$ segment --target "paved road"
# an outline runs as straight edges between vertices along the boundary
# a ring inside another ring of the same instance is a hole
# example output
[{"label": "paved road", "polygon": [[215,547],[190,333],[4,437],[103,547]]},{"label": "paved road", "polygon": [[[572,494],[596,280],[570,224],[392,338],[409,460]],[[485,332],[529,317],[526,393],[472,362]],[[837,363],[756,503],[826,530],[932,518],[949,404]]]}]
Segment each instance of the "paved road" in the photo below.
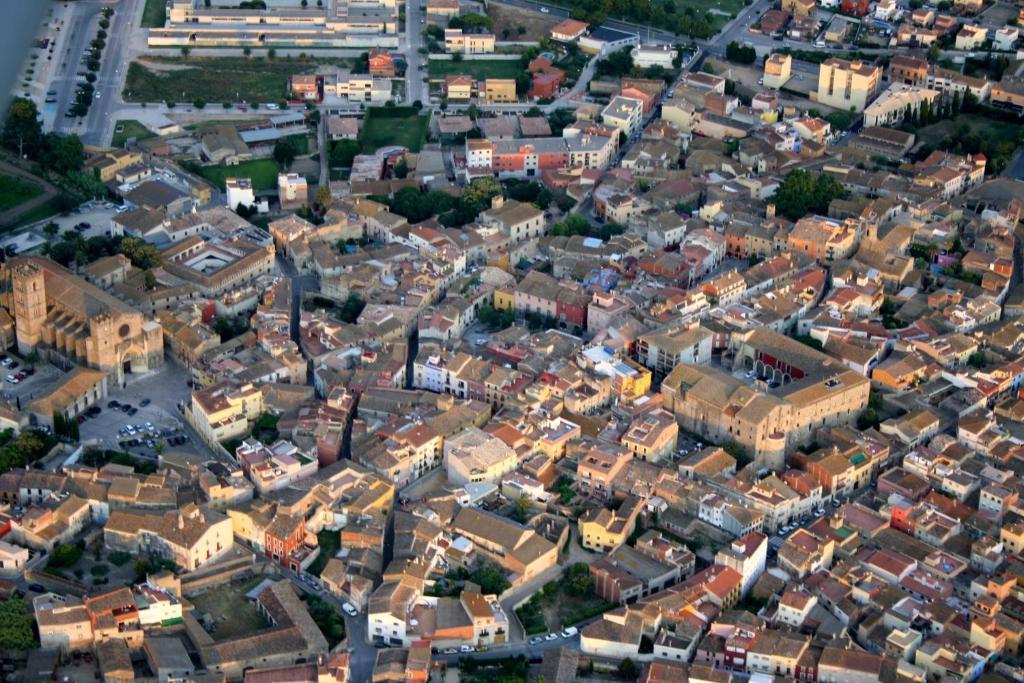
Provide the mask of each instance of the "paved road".
[{"label": "paved road", "polygon": [[[138,15],[143,7],[143,0],[83,0],[74,4],[72,14],[65,29],[70,32],[61,56],[62,63],[50,87],[59,92],[53,126],[58,132],[78,134],[86,144],[106,145],[115,121],[111,115],[121,105],[120,95],[128,61],[127,57],[133,30],[138,24]],[[106,46],[102,52],[100,69],[97,73],[93,103],[85,117],[81,119],[66,118],[65,114],[74,102],[79,72],[85,70],[81,59],[91,40],[96,36],[101,9],[108,5],[115,10],[107,33]]]},{"label": "paved road", "polygon": [[429,103],[429,90],[422,80],[427,74],[426,66],[426,57],[419,52],[423,44],[422,32],[427,25],[420,22],[425,16],[424,10],[425,4],[424,0],[407,0],[406,7],[406,22],[405,33],[401,43],[407,64],[406,75],[406,104],[411,104],[418,100],[426,107]]},{"label": "paved road", "polygon": [[1024,148],[1022,148],[1017,150],[1014,156],[1002,174],[1004,177],[1021,180],[1024,180]]},{"label": "paved road", "polygon": [[320,158],[320,179],[319,184],[322,186],[328,186],[330,181],[329,168],[329,152],[328,117],[325,112],[321,112],[321,119],[317,127],[317,132],[318,146]]},{"label": "paved road", "polygon": [[53,105],[46,105],[45,109],[53,118],[52,127],[55,131],[63,133],[81,132],[77,119],[66,118],[65,114],[75,102],[75,92],[79,79],[78,72],[85,72],[85,65],[80,62],[84,52],[95,35],[100,14],[101,4],[90,1],[72,4],[63,29],[64,35],[60,51],[55,58],[61,60],[48,89],[57,91],[57,103]]}]

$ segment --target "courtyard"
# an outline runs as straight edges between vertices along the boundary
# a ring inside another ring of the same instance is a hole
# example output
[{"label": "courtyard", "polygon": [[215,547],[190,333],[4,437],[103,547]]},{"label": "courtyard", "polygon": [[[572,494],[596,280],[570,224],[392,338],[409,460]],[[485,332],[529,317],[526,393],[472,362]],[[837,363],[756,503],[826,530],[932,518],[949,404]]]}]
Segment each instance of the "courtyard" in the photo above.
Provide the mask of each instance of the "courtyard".
[{"label": "courtyard", "polygon": [[200,621],[206,621],[212,637],[217,641],[221,641],[248,634],[268,628],[268,622],[250,601],[246,598],[246,594],[264,580],[260,575],[216,586],[189,597],[196,610],[209,618]]}]

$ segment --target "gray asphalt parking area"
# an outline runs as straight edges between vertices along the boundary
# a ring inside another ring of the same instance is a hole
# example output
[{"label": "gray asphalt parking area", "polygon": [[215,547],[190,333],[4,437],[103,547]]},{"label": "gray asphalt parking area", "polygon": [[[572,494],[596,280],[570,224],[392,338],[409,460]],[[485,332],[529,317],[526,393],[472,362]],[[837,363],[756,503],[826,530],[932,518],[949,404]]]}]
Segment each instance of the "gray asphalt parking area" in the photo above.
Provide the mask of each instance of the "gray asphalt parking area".
[{"label": "gray asphalt parking area", "polygon": [[[188,376],[183,368],[169,361],[160,368],[142,376],[129,378],[126,388],[112,387],[101,405],[101,413],[85,420],[79,427],[82,442],[92,441],[106,448],[122,450],[122,443],[137,439],[142,442],[147,439],[162,444],[164,448],[193,452],[208,455],[208,451],[187,424],[178,406],[189,399],[191,390],[186,383]],[[153,447],[142,444],[126,447],[134,454],[153,457],[156,453]],[[129,424],[137,431],[141,428],[143,434],[126,435],[121,432]],[[128,405],[136,411],[133,415],[118,407],[110,407],[113,400],[120,406]],[[188,437],[184,443],[170,443],[168,439],[174,441],[183,436]]]}]

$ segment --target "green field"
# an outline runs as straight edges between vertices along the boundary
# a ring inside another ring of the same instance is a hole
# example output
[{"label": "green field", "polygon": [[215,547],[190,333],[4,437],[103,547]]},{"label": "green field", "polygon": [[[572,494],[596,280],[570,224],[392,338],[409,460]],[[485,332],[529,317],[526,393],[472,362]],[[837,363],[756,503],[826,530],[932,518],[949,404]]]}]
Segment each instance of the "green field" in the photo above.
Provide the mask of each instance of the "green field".
[{"label": "green field", "polygon": [[364,153],[371,153],[383,146],[396,145],[407,147],[410,151],[419,152],[425,140],[429,121],[426,116],[420,116],[417,111],[410,107],[372,107],[367,109],[360,137],[360,144]]},{"label": "green field", "polygon": [[146,0],[141,23],[141,27],[150,28],[163,27],[165,23],[166,13],[166,0]]},{"label": "green field", "polygon": [[5,211],[15,207],[41,194],[44,190],[40,185],[23,180],[24,179],[8,176],[0,176],[0,211]]},{"label": "green field", "polygon": [[956,135],[962,125],[966,125],[970,128],[970,132],[978,135],[995,143],[1002,142],[1015,142],[1020,135],[1020,124],[988,118],[977,114],[960,114],[953,118],[940,121],[919,129],[916,134],[919,140],[926,143],[939,144],[945,137]]},{"label": "green field", "polygon": [[522,71],[518,60],[463,60],[459,61],[447,60],[429,60],[428,72],[431,77],[442,77],[453,74],[467,74],[478,80],[489,78],[514,78]]},{"label": "green field", "polygon": [[246,177],[251,178],[254,189],[259,190],[273,189],[277,187],[277,176],[279,168],[276,162],[272,159],[258,159],[231,166],[207,166],[202,169],[202,176],[222,190],[225,186],[225,179],[229,177]]},{"label": "green field", "polygon": [[[191,102],[200,98],[210,103],[245,101],[256,103],[279,102],[285,95],[289,76],[310,71],[316,67],[316,63],[308,60],[267,60],[259,58],[225,57],[191,57],[187,59],[179,57],[152,57],[143,62],[132,62],[129,66],[123,95],[127,102],[150,102],[171,100],[180,103]],[[148,63],[173,67],[168,70],[152,70],[145,65]]]},{"label": "green field", "polygon": [[[134,138],[139,141],[155,137],[155,134],[149,130],[142,124],[135,120],[118,120],[115,126],[115,130],[111,142],[111,147],[123,147],[129,138]],[[117,129],[121,129],[119,133]]]},{"label": "green field", "polygon": [[[745,7],[744,0],[674,0],[674,14],[669,16],[679,16],[689,9],[699,16],[701,12],[711,12],[709,18],[716,32],[721,30],[727,22],[731,20],[729,16],[738,14]],[[616,3],[607,16],[611,19],[618,19],[642,25],[650,25],[656,29],[673,30],[670,26],[656,24],[650,19],[644,19],[639,16],[629,12],[631,4],[649,7],[652,3],[638,2],[634,4],[627,0],[622,3]],[[549,4],[562,7],[569,10],[575,10],[579,8],[570,0],[555,0]]]}]

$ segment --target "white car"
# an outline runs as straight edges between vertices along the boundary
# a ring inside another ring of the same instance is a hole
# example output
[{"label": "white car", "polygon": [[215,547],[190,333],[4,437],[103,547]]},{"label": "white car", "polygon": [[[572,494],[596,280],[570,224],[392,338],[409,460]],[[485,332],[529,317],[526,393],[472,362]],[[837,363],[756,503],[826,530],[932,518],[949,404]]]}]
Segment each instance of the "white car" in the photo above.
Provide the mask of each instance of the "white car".
[{"label": "white car", "polygon": [[6,381],[13,384],[18,384],[20,381],[17,377],[12,374],[8,374],[6,378]]},{"label": "white car", "polygon": [[356,617],[358,614],[358,610],[350,603],[346,602],[342,604],[342,609],[347,615],[351,617]]},{"label": "white car", "polygon": [[570,626],[565,629],[561,632],[561,637],[566,639],[574,637],[578,633],[578,629],[574,626]]},{"label": "white car", "polygon": [[549,13],[549,12],[548,8],[544,7],[540,7],[540,12],[545,14]]},{"label": "white car", "polygon": [[461,653],[470,653],[475,651],[475,647],[467,645],[462,645],[459,649]]},{"label": "white car", "polygon": [[555,633],[550,633],[545,636],[545,640],[548,641],[553,641],[558,639],[559,638],[559,634]]}]

